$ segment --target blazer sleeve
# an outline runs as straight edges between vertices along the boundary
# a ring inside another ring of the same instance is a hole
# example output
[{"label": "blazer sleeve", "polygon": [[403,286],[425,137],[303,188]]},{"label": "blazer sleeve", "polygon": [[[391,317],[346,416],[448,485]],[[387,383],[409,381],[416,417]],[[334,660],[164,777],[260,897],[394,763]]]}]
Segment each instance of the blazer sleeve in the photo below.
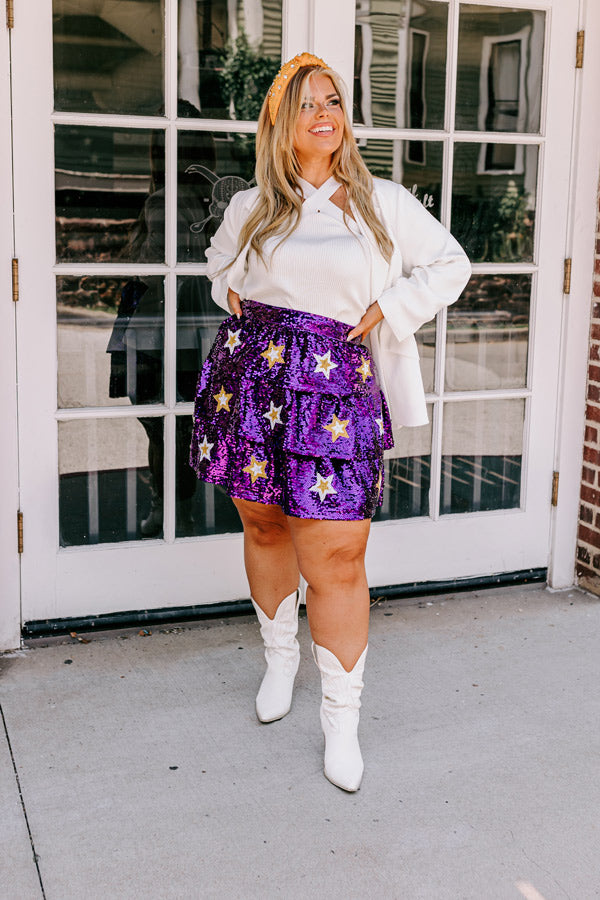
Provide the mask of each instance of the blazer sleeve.
[{"label": "blazer sleeve", "polygon": [[236,261],[240,231],[245,219],[245,190],[234,194],[225,211],[223,220],[211,240],[210,246],[205,252],[207,263],[207,276],[212,282],[211,294],[214,302],[229,313],[227,297],[229,287],[239,292],[239,285],[235,285],[231,276],[233,265]]},{"label": "blazer sleeve", "polygon": [[445,306],[449,305],[458,299],[471,274],[471,265],[464,251],[449,231],[436,220],[410,192],[398,184],[398,192],[394,210],[391,216],[386,216],[386,223],[391,229],[396,246],[402,258],[402,275],[379,296],[378,301],[385,318],[397,339],[401,341],[413,334],[426,322],[430,320]]}]

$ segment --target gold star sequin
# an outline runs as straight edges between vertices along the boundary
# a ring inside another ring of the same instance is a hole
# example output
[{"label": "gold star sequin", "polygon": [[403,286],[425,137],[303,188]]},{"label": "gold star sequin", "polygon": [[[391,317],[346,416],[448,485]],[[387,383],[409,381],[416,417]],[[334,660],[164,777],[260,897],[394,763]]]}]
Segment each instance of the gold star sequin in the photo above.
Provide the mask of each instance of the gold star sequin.
[{"label": "gold star sequin", "polygon": [[270,410],[262,415],[269,420],[272,431],[276,424],[283,424],[280,415],[282,408],[282,404],[278,407],[275,406],[273,401],[271,399],[270,404]]},{"label": "gold star sequin", "polygon": [[322,426],[323,428],[331,433],[333,444],[340,437],[349,438],[346,428],[350,420],[339,420],[335,414],[334,414],[331,422],[327,425]]},{"label": "gold star sequin", "polygon": [[268,360],[269,368],[270,370],[275,363],[284,363],[283,352],[286,346],[282,345],[275,345],[271,339],[269,345],[260,355]]},{"label": "gold star sequin", "polygon": [[384,427],[383,418],[378,418],[374,420],[377,424],[379,428],[379,432],[382,437],[384,433]]},{"label": "gold star sequin", "polygon": [[199,462],[205,459],[209,461],[211,460],[211,451],[214,446],[214,443],[209,443],[205,434],[202,443],[199,445],[200,455],[201,453]]},{"label": "gold star sequin", "polygon": [[317,361],[317,365],[314,371],[317,373],[321,373],[329,380],[331,370],[339,366],[331,360],[331,352],[329,349],[326,354],[320,356],[317,354],[312,354]]},{"label": "gold star sequin", "polygon": [[241,345],[241,341],[239,337],[241,330],[235,331],[228,329],[228,337],[224,345],[229,351],[232,356],[237,347]]},{"label": "gold star sequin", "polygon": [[226,393],[224,387],[222,386],[219,394],[213,395],[213,397],[217,403],[217,411],[224,409],[229,412],[230,411],[229,402],[233,395],[232,393]]},{"label": "gold star sequin", "polygon": [[372,377],[372,373],[370,367],[370,361],[366,359],[361,354],[361,366],[360,366],[354,370],[361,375],[363,383],[365,383],[366,379]]},{"label": "gold star sequin", "polygon": [[310,489],[310,491],[319,493],[320,499],[322,502],[329,494],[338,494],[334,487],[333,489],[332,482],[334,476],[333,474],[327,477],[322,476],[321,474],[317,472],[317,476],[315,484]]},{"label": "gold star sequin", "polygon": [[258,478],[266,478],[265,469],[267,464],[267,460],[258,461],[252,453],[251,461],[242,471],[250,475],[252,483],[253,485]]}]

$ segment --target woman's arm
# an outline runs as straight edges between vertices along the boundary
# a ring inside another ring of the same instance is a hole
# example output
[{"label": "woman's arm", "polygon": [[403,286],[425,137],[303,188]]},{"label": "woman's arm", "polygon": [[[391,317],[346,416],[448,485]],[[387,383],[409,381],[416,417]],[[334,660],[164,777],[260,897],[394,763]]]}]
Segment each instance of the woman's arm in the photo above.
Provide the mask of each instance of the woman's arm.
[{"label": "woman's arm", "polygon": [[468,258],[456,240],[422,205],[410,192],[397,184],[397,201],[394,205],[394,214],[386,217],[386,225],[393,230],[393,237],[402,257],[403,275],[394,282],[367,311],[358,326],[349,334],[368,333],[383,316],[400,342],[413,334],[426,322],[434,318],[438,311],[457,300],[469,279],[471,268]]},{"label": "woman's arm", "polygon": [[[212,238],[210,247],[206,250],[207,272],[208,277],[212,282],[211,294],[215,303],[222,308],[235,313],[239,312],[239,294],[235,292],[230,284],[230,277],[231,265],[236,261],[240,230],[245,217],[244,204],[244,192],[238,192],[232,198],[225,211],[223,221]],[[237,309],[236,301],[232,300],[233,306],[227,301],[230,293],[237,298]]]}]

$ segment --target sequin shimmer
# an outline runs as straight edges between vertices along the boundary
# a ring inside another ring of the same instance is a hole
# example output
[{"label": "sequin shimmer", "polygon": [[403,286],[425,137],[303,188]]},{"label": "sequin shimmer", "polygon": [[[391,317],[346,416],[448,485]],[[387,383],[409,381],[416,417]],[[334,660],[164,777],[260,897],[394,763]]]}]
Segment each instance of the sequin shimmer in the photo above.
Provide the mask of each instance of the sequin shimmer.
[{"label": "sequin shimmer", "polygon": [[220,485],[230,496],[281,506],[285,514],[303,518],[351,520],[372,517],[383,496],[383,450],[393,445],[388,408],[377,381],[376,367],[366,346],[345,341],[351,327],[333,319],[245,300],[241,319],[231,316],[223,322],[199,376],[196,397],[190,463],[200,479]]}]

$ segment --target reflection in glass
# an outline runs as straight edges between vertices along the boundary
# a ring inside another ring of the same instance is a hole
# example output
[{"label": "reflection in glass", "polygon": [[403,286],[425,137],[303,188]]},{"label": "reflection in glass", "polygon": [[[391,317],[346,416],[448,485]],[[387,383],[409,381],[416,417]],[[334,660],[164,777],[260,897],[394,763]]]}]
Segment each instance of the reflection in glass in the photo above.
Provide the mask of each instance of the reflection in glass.
[{"label": "reflection in glass", "polygon": [[538,148],[532,145],[490,145],[501,147],[501,155],[511,154],[512,168],[492,171],[485,167],[489,145],[473,143],[455,144],[452,208],[452,232],[465,249],[472,261],[515,262],[533,261],[536,192],[537,182]]},{"label": "reflection in glass", "polygon": [[228,314],[213,302],[211,296],[211,282],[204,276],[185,276],[177,278],[177,401],[182,402],[192,402],[194,398],[198,373],[215,339],[219,325]]},{"label": "reflection in glass", "polygon": [[419,353],[421,373],[425,392],[432,392],[434,389],[435,365],[436,322],[435,318],[421,327],[415,334]]},{"label": "reflection in glass", "polygon": [[472,512],[520,507],[520,495],[525,401],[518,399],[504,400],[482,400],[448,403],[444,405],[443,439],[442,448],[441,513]]},{"label": "reflection in glass", "polygon": [[53,0],[54,105],[56,110],[142,115],[159,115],[163,105],[164,5],[160,0],[97,2],[93,0]]},{"label": "reflection in glass", "polygon": [[155,276],[140,278],[109,278],[98,276],[62,276],[57,279],[58,401],[59,408],[158,403],[163,402],[164,294],[163,278]]},{"label": "reflection in glass", "polygon": [[253,0],[252,4],[244,0],[179,0],[179,22],[178,37],[179,71],[178,96],[199,109],[203,118],[230,118],[240,120],[256,120],[266,93],[281,63],[281,36],[282,0]]},{"label": "reflection in glass", "polygon": [[164,131],[57,125],[55,129],[56,257],[58,262],[104,262],[118,260],[125,262],[164,262],[164,171]]},{"label": "reflection in glass", "polygon": [[179,131],[178,140],[178,261],[189,262],[205,262],[204,250],[209,246],[210,239],[223,220],[225,210],[232,196],[239,191],[248,189],[253,181],[255,164],[255,136],[251,134]]},{"label": "reflection in glass", "polygon": [[[380,521],[429,515],[429,491],[431,471],[431,449],[432,427],[431,422],[427,425],[411,428],[403,428],[395,433],[396,442],[392,452],[395,458],[385,459],[384,491],[382,506],[377,509],[373,521]],[[428,407],[429,417],[431,421],[431,409]]]},{"label": "reflection in glass", "polygon": [[372,175],[401,183],[417,197],[429,212],[439,219],[441,210],[441,194],[443,155],[443,146],[441,142],[422,141],[423,149],[419,163],[411,159],[410,153],[413,142],[399,140],[370,139],[359,141],[359,150]]},{"label": "reflection in glass", "polygon": [[479,4],[460,4],[456,114],[456,128],[463,130],[518,132],[539,133],[545,21],[545,11],[490,6]]},{"label": "reflection in glass", "polygon": [[162,506],[159,512],[153,501],[151,476],[148,464],[148,445],[146,423],[152,421],[156,445],[162,449],[163,422],[162,418],[139,420],[133,418],[93,419],[58,422],[60,546],[71,546],[137,540],[149,535],[145,526],[154,514],[151,532],[154,537],[162,534]]},{"label": "reflection in glass", "polygon": [[[176,423],[178,446],[176,469],[177,512],[175,537],[202,536],[216,534],[241,532],[242,528],[240,519],[232,500],[221,487],[206,482],[198,481],[195,473],[188,464],[189,449],[193,418],[187,415],[177,416]],[[181,465],[179,461],[179,446],[181,446]]]},{"label": "reflection in glass", "polygon": [[[357,0],[356,11],[354,89],[354,123],[370,126],[402,127],[418,129],[443,128],[444,112],[448,5],[444,3],[427,0],[411,3],[404,0],[387,4],[370,4]],[[412,142],[408,150],[412,162],[419,162],[423,145],[419,142]]]},{"label": "reflection in glass", "polygon": [[497,275],[476,275],[472,277],[458,302],[449,307],[447,321],[446,388],[450,390],[481,390],[526,386],[531,284],[531,275]]}]

